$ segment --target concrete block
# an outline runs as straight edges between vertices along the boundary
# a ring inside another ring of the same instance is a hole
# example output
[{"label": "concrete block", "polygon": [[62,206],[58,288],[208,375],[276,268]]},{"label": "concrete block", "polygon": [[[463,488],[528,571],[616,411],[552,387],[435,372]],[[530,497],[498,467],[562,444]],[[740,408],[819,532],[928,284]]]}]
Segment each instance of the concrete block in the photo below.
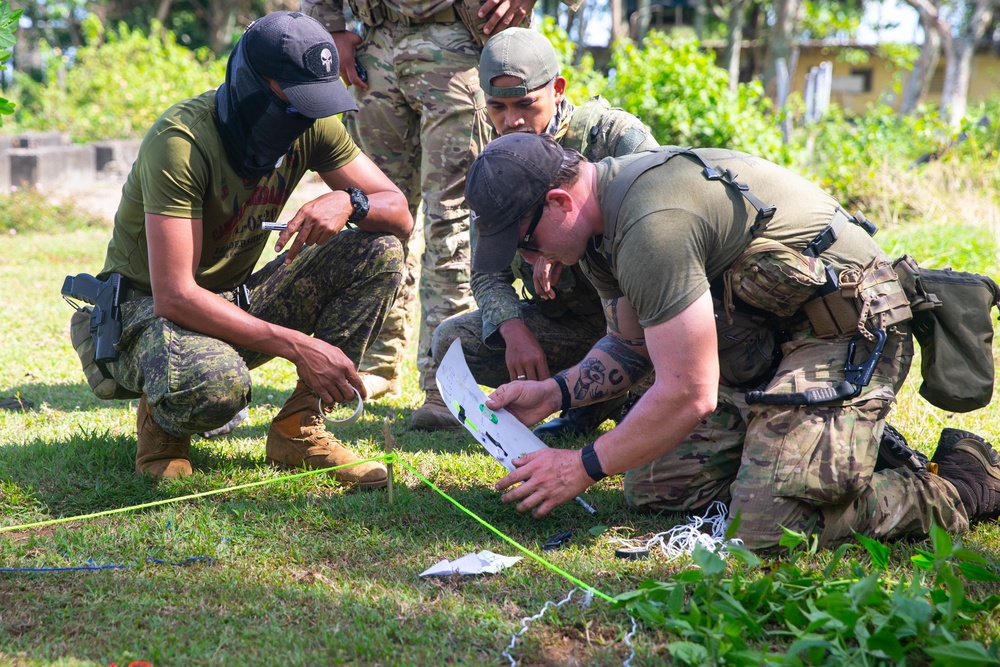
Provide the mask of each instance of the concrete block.
[{"label": "concrete block", "polygon": [[0,142],[0,195],[4,195],[10,192],[11,181],[10,180],[10,159],[8,153],[9,149],[5,143]]},{"label": "concrete block", "polygon": [[98,172],[113,171],[125,173],[129,171],[137,156],[142,139],[124,139],[122,140],[107,140],[94,143],[95,153],[95,167]]},{"label": "concrete block", "polygon": [[58,132],[27,132],[12,137],[11,144],[11,148],[38,148],[60,146],[69,146],[71,143],[68,133]]},{"label": "concrete block", "polygon": [[93,145],[77,145],[75,146],[53,146],[37,148],[12,148],[8,152],[10,175],[10,184],[15,187],[60,186],[85,184],[93,182],[96,178],[95,161],[95,150]]}]

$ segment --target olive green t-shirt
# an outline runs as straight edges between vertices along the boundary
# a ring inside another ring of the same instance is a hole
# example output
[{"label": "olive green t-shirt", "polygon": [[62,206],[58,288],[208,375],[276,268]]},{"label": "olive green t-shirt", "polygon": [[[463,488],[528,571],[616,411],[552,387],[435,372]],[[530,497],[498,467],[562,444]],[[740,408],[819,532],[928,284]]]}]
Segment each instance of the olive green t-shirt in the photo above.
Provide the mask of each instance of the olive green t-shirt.
[{"label": "olive green t-shirt", "polygon": [[337,117],[318,119],[293,145],[270,175],[246,181],[231,168],[213,118],[215,90],[173,105],[154,124],[144,138],[136,160],[125,183],[101,278],[115,271],[126,276],[136,288],[150,292],[149,264],[144,214],[202,220],[202,246],[195,277],[198,285],[213,291],[229,290],[245,282],[255,267],[270,234],[260,228],[263,221],[276,221],[295,186],[309,169],[320,173],[337,169],[351,162],[360,152]]},{"label": "olive green t-shirt", "polygon": [[[637,311],[642,327],[654,326],[675,317],[709,289],[710,282],[724,272],[750,243],[756,212],[738,192],[719,181],[707,181],[701,166],[691,158],[680,154],[637,178],[623,201],[610,245],[610,261],[604,256],[599,238],[592,243],[583,259],[583,267],[603,299],[625,296]],[[780,166],[746,154],[723,149],[696,149],[697,154],[721,171],[730,168],[756,198],[778,208],[761,235],[801,251],[830,224],[838,203],[818,186]],[[864,230],[853,224],[845,225],[837,242],[820,256],[837,271],[847,268],[860,268],[882,252]],[[602,202],[613,178],[638,155],[607,159],[597,164],[597,195]]]}]

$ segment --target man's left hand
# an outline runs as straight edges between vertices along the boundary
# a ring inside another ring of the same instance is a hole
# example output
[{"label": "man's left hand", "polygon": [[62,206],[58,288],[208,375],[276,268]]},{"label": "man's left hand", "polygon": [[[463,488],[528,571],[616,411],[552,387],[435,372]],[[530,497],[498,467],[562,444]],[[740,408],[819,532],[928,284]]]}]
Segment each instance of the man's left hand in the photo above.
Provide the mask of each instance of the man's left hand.
[{"label": "man's left hand", "polygon": [[489,35],[502,30],[512,25],[518,25],[532,10],[536,0],[484,0],[478,14],[479,18],[491,16],[483,28],[483,34]]},{"label": "man's left hand", "polygon": [[502,498],[504,503],[518,503],[516,509],[521,513],[530,511],[535,518],[543,518],[553,509],[577,496],[594,483],[586,473],[579,450],[544,449],[529,453],[513,461],[516,469],[497,482],[495,488],[501,492],[521,482],[521,484],[506,492]]}]

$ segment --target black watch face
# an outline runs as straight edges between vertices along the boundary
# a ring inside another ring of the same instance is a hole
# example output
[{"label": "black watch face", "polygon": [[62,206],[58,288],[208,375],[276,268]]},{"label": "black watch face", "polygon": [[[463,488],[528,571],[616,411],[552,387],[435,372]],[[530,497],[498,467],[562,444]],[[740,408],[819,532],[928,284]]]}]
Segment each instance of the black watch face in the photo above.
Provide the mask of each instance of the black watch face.
[{"label": "black watch face", "polygon": [[350,196],[353,211],[349,218],[349,222],[357,222],[363,220],[367,215],[369,211],[369,201],[367,195],[361,190],[357,188],[347,188],[346,190]]}]

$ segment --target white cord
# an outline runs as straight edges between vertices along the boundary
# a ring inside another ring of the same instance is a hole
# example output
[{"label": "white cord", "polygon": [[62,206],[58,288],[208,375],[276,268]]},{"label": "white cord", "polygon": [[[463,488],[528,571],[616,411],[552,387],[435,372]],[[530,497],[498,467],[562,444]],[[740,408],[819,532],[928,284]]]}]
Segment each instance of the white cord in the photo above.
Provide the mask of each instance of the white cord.
[{"label": "white cord", "polygon": [[[514,648],[518,638],[526,632],[530,623],[541,618],[550,607],[555,608],[563,605],[570,601],[574,593],[581,590],[578,586],[569,591],[568,595],[558,603],[555,603],[551,600],[547,601],[541,610],[533,616],[523,618],[521,622],[522,627],[520,631],[514,634],[508,647],[503,651],[502,655],[510,661],[510,667],[516,667],[517,661],[510,655],[510,651]],[[588,608],[593,598],[593,592],[586,589],[584,598],[581,604],[581,608]]]},{"label": "white cord", "polygon": [[631,662],[635,657],[635,648],[631,641],[637,631],[637,621],[635,617],[628,615],[632,621],[632,630],[626,634],[623,639],[624,643],[632,650],[630,654],[623,664],[623,667],[632,667]]},{"label": "white cord", "polygon": [[[700,544],[710,550],[718,553],[724,557],[727,544],[742,544],[741,540],[725,540],[725,533],[728,526],[728,508],[724,502],[714,501],[703,516],[688,516],[689,522],[675,526],[669,530],[657,534],[647,540],[612,538],[611,542],[633,547],[643,546],[649,550],[658,545],[670,561],[692,553],[696,545]],[[521,619],[521,630],[512,636],[510,644],[501,654],[510,661],[510,667],[517,667],[517,662],[510,654],[520,636],[526,632],[530,623],[541,618],[550,607],[559,607],[569,602],[575,592],[581,590],[579,587],[572,589],[565,598],[556,603],[549,599],[537,614]],[[631,614],[632,628],[624,637],[623,641],[632,651],[623,664],[624,667],[632,667],[631,663],[635,656],[635,648],[631,641],[637,631],[637,621]],[[581,605],[584,609],[589,605],[593,597],[593,591],[587,590]]]},{"label": "white cord", "polygon": [[670,561],[692,553],[696,545],[700,545],[725,557],[727,543],[742,544],[741,540],[735,539],[728,541],[724,538],[728,524],[728,509],[725,503],[715,500],[707,510],[704,516],[688,516],[689,522],[675,526],[667,531],[661,532],[646,540],[611,538],[611,542],[634,547],[640,546],[649,549],[658,546]]}]

